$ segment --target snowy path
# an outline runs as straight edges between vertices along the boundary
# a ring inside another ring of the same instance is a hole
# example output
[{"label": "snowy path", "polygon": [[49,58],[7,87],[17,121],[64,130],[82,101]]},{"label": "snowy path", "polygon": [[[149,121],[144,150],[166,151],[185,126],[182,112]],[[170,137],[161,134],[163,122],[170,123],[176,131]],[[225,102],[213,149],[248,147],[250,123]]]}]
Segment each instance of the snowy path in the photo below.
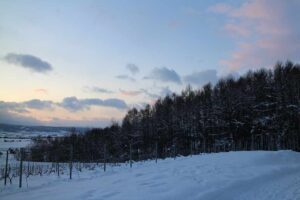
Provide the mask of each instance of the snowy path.
[{"label": "snowy path", "polygon": [[300,154],[295,152],[288,151],[270,152],[261,152],[236,152],[211,154],[173,159],[159,160],[158,165],[153,161],[141,163],[136,163],[131,170],[128,165],[110,168],[105,173],[100,169],[93,171],[88,171],[81,173],[75,173],[74,180],[68,180],[67,175],[63,177],[58,178],[54,176],[32,177],[28,180],[29,186],[19,190],[15,184],[4,189],[1,185],[0,199],[10,200],[11,199],[37,200],[42,199],[56,200],[60,199],[115,200],[164,199],[204,200],[221,199],[229,200],[234,199],[252,200],[261,199],[276,199],[280,200],[295,199],[300,199]]},{"label": "snowy path", "polygon": [[291,200],[300,199],[300,170],[298,166],[294,168],[288,168],[276,171],[266,175],[263,175],[259,177],[244,181],[239,181],[229,186],[214,192],[208,194],[203,196],[202,198],[207,200],[222,199],[231,200],[240,199],[247,200],[258,199],[262,200],[279,199]]}]

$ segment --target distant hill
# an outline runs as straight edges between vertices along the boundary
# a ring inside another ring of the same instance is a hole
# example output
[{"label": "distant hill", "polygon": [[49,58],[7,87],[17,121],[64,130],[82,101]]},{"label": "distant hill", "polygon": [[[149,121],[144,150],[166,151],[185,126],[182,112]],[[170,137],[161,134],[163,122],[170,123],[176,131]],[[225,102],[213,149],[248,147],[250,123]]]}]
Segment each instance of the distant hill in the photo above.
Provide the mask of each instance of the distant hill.
[{"label": "distant hill", "polygon": [[[48,136],[52,136],[56,137],[63,136],[68,134],[72,128],[73,127],[61,127],[41,126],[28,126],[20,125],[4,124],[0,124],[0,138],[29,138],[39,136],[45,137]],[[84,131],[89,130],[89,128],[83,127],[76,127],[76,132],[81,133],[86,132]]]}]

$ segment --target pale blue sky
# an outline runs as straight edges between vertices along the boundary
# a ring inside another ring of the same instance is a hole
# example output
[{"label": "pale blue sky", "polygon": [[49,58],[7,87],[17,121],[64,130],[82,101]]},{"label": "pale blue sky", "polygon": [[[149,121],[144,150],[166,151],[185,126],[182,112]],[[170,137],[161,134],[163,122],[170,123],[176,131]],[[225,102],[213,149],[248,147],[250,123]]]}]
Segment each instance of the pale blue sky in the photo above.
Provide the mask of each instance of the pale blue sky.
[{"label": "pale blue sky", "polygon": [[[155,99],[170,92],[180,92],[189,82],[195,88],[199,88],[208,81],[215,82],[217,78],[232,73],[241,74],[250,69],[261,67],[271,67],[276,61],[290,59],[297,62],[299,49],[299,29],[296,25],[300,18],[298,14],[291,16],[289,12],[299,13],[299,1],[268,0],[230,1],[158,1],[111,1],[28,1],[1,0],[0,5],[0,122],[54,125],[87,125],[92,126],[103,125],[113,118],[117,120],[123,117],[127,109],[133,106],[141,106],[145,103],[153,103]],[[29,107],[26,102],[37,98],[42,107]],[[37,71],[37,66],[43,61],[50,69]],[[136,66],[139,72],[134,74],[125,66],[129,64]],[[15,106],[24,108],[27,112],[16,111]],[[44,107],[45,101],[50,102],[52,108]],[[107,104],[112,98],[119,101]],[[120,102],[124,103],[126,108],[120,107]],[[68,109],[67,102],[74,108]],[[101,102],[93,101],[100,98]]]}]

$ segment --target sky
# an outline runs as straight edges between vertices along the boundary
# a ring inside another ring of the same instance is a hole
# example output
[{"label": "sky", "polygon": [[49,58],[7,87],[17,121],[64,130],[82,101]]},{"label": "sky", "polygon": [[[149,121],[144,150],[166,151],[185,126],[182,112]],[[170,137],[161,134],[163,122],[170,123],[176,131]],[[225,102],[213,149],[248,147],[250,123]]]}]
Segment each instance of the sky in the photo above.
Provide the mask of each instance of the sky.
[{"label": "sky", "polygon": [[216,83],[219,78],[242,75],[249,70],[255,70],[262,67],[272,68],[276,62],[289,60],[299,63],[300,41],[300,1],[296,0],[230,0],[226,1],[164,0],[141,1],[137,0],[54,0],[48,1],[26,0],[1,0],[0,5],[0,123],[31,125],[103,127],[114,121],[120,121],[131,107],[142,108],[147,104],[152,104],[160,97],[173,93],[180,93],[189,83],[193,88],[198,89],[208,82]]}]

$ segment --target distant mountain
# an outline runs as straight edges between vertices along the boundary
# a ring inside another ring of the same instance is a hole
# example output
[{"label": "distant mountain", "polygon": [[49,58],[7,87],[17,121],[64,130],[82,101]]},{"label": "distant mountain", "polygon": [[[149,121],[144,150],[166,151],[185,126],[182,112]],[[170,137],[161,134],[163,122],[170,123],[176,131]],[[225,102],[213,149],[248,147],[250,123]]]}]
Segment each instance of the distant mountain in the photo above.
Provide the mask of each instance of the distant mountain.
[{"label": "distant mountain", "polygon": [[[30,126],[18,125],[4,124],[0,124],[0,139],[1,137],[14,138],[29,138],[39,136],[45,137],[48,136],[52,136],[57,137],[69,134],[72,128],[70,127],[61,127],[41,126]],[[87,130],[89,130],[89,128],[81,127],[76,127],[75,130],[79,133],[83,133]]]}]

